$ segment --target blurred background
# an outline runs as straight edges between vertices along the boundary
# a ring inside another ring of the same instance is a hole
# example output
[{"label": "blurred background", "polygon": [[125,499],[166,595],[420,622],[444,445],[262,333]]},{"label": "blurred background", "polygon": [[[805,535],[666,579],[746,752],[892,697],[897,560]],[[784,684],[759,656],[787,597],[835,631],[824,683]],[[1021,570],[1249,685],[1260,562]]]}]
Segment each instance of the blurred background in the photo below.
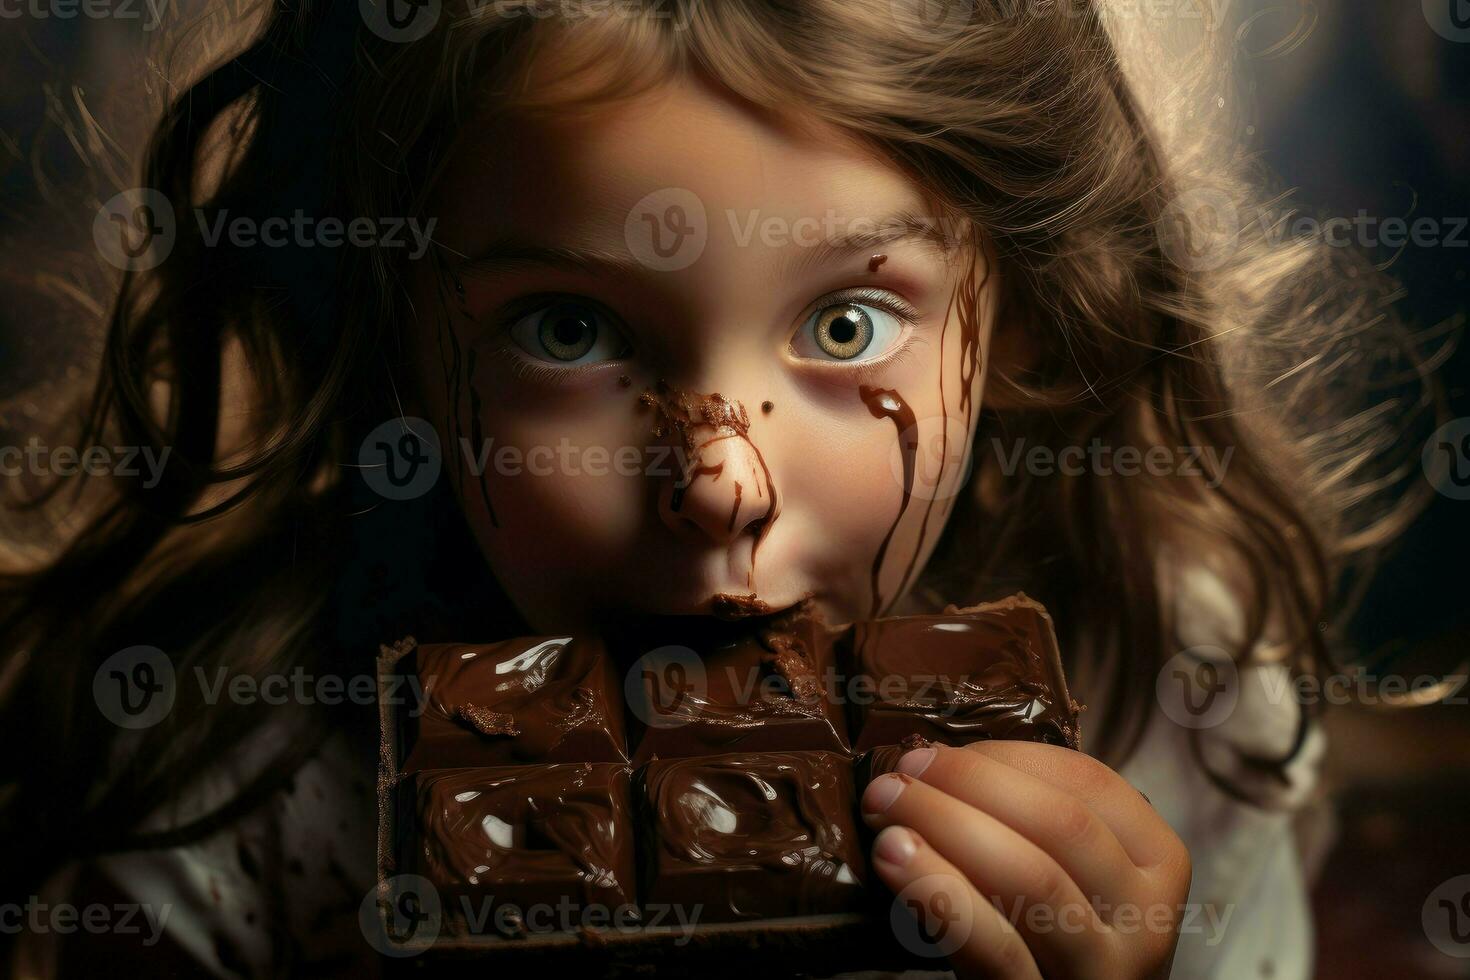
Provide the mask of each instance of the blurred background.
[{"label": "blurred background", "polygon": [[[1367,245],[1402,288],[1399,309],[1414,328],[1452,337],[1466,314],[1470,278],[1470,0],[1170,0],[1171,5],[1210,2],[1241,25],[1239,69],[1249,100],[1249,146],[1280,178],[1304,213],[1327,218],[1434,218],[1441,233],[1435,244]],[[51,416],[56,393],[81,383],[97,353],[97,301],[109,279],[92,246],[92,218],[114,190],[137,184],[133,163],[172,74],[149,66],[163,27],[195,19],[184,56],[207,56],[227,20],[228,5],[197,0],[140,0],[111,4],[105,17],[87,16],[81,7],[13,0],[0,5],[0,321],[0,444],[24,444],[31,420]],[[1442,883],[1470,870],[1470,691],[1459,691],[1458,703],[1408,710],[1342,706],[1329,711],[1329,776],[1336,803],[1330,845],[1306,858],[1316,869],[1319,977],[1470,977],[1470,959],[1448,956],[1427,939],[1426,902]],[[1470,652],[1470,579],[1460,561],[1470,540],[1470,503],[1435,493],[1432,504],[1387,560],[1365,595],[1342,645],[1341,657],[1363,663],[1410,662],[1452,671]],[[1470,417],[1470,353],[1461,343],[1442,371],[1451,418]],[[1461,955],[1470,956],[1470,898],[1459,919]]]}]

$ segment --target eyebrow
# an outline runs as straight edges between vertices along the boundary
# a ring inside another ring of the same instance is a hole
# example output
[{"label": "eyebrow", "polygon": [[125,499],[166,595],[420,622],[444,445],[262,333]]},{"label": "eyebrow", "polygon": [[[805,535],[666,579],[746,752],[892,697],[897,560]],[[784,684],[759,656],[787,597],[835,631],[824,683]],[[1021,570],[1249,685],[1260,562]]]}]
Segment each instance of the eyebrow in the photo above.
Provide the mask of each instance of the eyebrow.
[{"label": "eyebrow", "polygon": [[[475,278],[530,268],[555,268],[595,276],[638,276],[648,272],[647,267],[632,255],[603,249],[544,245],[506,240],[492,243],[469,257],[445,247],[450,254],[449,267],[457,276]],[[786,262],[784,272],[792,275],[825,265],[847,260],[872,250],[905,242],[916,242],[928,245],[947,256],[964,246],[964,238],[949,234],[947,226],[954,222],[903,211],[878,218],[858,218],[848,224],[859,230],[847,235],[828,239],[803,249],[800,255]]]},{"label": "eyebrow", "polygon": [[821,266],[849,260],[881,248],[901,243],[914,242],[927,245],[946,256],[956,253],[965,243],[965,237],[949,234],[950,226],[959,223],[951,219],[924,216],[911,211],[902,211],[878,218],[859,218],[849,223],[856,231],[848,235],[827,239],[805,250],[789,267],[790,273],[797,273]]}]

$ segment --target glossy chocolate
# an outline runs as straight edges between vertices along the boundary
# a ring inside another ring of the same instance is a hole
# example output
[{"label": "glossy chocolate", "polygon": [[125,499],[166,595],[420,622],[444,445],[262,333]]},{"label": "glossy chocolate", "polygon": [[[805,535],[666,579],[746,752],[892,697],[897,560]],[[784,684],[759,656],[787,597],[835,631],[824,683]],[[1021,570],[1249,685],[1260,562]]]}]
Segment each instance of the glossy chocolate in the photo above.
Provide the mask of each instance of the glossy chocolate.
[{"label": "glossy chocolate", "polygon": [[422,714],[413,717],[417,704],[410,704],[403,724],[406,740],[405,773],[426,769],[555,762],[627,762],[620,680],[603,644],[596,639],[548,636],[518,639],[489,644],[445,644],[420,647],[405,663],[407,669],[416,670],[424,697]]},{"label": "glossy chocolate", "polygon": [[898,617],[855,624],[850,643],[850,671],[865,680],[872,697],[855,706],[855,749],[861,751],[892,744],[913,733],[951,746],[988,738],[1040,741],[1079,749],[1078,707],[1068,694],[1050,618],[1040,604],[1019,593],[1003,601],[959,609],[950,606],[942,615]]},{"label": "glossy chocolate", "polygon": [[738,753],[698,759],[660,759],[640,770],[638,781],[643,814],[644,902],[651,905],[701,906],[699,922],[720,922],[849,911],[862,906],[865,864],[856,833],[852,776],[847,757],[829,752]]},{"label": "glossy chocolate", "polygon": [[787,613],[751,625],[693,635],[673,630],[655,640],[645,635],[642,644],[652,644],[652,650],[632,650],[643,676],[642,700],[632,707],[635,765],[657,757],[681,757],[775,750],[824,750],[849,753],[845,719],[837,699],[829,696],[822,680],[834,665],[833,636],[806,602]]},{"label": "glossy chocolate", "polygon": [[[399,796],[412,810],[401,815],[400,826],[412,830],[402,843],[402,872],[424,875],[436,887],[452,929],[475,929],[463,911],[466,906],[490,928],[513,933],[555,930],[593,905],[602,910],[628,910],[636,905],[629,768],[621,764],[570,764],[430,770],[412,775]],[[568,912],[550,912],[559,905]]]}]

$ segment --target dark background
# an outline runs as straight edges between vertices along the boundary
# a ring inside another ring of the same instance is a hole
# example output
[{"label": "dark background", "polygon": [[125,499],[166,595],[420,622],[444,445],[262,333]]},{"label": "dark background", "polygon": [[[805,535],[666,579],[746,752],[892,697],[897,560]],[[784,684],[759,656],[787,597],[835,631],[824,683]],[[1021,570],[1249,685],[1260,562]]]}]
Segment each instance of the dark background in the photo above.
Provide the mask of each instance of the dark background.
[{"label": "dark background", "polygon": [[[85,296],[103,294],[108,278],[91,244],[91,217],[114,189],[134,185],[132,162],[166,83],[143,59],[160,34],[145,29],[149,9],[139,1],[141,20],[19,17],[0,22],[0,439],[22,444],[54,410],[55,391],[79,384],[98,350]],[[1317,18],[1309,33],[1282,53],[1242,58],[1243,79],[1250,95],[1253,147],[1294,192],[1297,205],[1319,216],[1435,217],[1447,221],[1470,213],[1470,40],[1456,43],[1431,29],[1420,0],[1236,0],[1238,13],[1262,12],[1256,34]],[[1320,977],[1470,976],[1470,961],[1441,956],[1426,942],[1420,916],[1424,899],[1442,880],[1470,872],[1470,712],[1443,705],[1411,712],[1350,708],[1331,711],[1329,773],[1338,800],[1335,848],[1308,858],[1322,867],[1316,899]],[[1470,503],[1438,496],[1384,564],[1347,633],[1342,654],[1370,663],[1381,651],[1408,648],[1447,671],[1470,655],[1470,604],[1462,555],[1470,539]],[[1458,325],[1470,295],[1469,229],[1456,246],[1406,247],[1397,255],[1381,247],[1375,257],[1404,286],[1399,310],[1422,331]],[[1452,417],[1470,415],[1470,353],[1461,345],[1442,371]],[[200,0],[165,8],[167,22],[196,15]],[[194,54],[210,50],[208,23],[198,33]],[[1468,7],[1464,0],[1425,0]]]}]

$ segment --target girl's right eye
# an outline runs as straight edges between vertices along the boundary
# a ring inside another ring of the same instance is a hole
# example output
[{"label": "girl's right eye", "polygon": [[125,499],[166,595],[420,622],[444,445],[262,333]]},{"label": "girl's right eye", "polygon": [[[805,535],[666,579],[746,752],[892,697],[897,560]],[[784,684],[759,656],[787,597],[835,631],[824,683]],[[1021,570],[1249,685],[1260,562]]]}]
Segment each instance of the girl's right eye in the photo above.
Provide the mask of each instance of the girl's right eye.
[{"label": "girl's right eye", "polygon": [[628,354],[628,346],[614,324],[612,317],[589,301],[572,298],[565,298],[542,304],[516,319],[508,331],[514,343],[535,360],[561,367],[573,367],[617,359]]}]

